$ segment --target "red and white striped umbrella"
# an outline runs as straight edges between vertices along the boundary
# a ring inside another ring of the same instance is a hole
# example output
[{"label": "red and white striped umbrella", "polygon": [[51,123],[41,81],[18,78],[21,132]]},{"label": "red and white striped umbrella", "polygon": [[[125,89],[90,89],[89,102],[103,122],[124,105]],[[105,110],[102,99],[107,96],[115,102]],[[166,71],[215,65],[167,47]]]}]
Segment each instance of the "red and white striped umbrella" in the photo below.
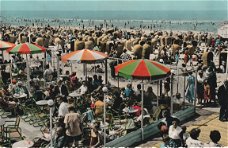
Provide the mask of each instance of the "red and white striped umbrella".
[{"label": "red and white striped umbrella", "polygon": [[63,62],[70,61],[75,61],[83,63],[91,63],[104,60],[105,59],[109,56],[105,54],[104,53],[92,50],[86,49],[82,49],[84,50],[77,50],[62,56],[61,58]]}]

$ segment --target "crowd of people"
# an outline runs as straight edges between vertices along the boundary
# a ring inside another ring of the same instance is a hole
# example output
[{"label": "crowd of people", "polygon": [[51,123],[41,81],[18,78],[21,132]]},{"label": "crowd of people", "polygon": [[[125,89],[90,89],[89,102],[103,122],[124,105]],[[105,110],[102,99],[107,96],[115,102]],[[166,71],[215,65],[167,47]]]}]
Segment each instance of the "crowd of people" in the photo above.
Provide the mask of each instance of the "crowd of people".
[{"label": "crowd of people", "polygon": [[[154,106],[153,102],[156,102],[157,97],[153,91],[153,87],[148,87],[144,95],[144,109],[141,108],[141,95],[142,89],[140,83],[135,90],[130,83],[126,87],[119,89],[108,84],[108,92],[106,95],[102,90],[104,84],[102,76],[98,74],[103,72],[102,66],[95,67],[97,73],[91,77],[85,79],[81,79],[78,73],[61,70],[53,68],[51,61],[52,53],[47,50],[45,60],[38,58],[30,57],[31,61],[36,62],[38,66],[31,71],[31,90],[28,90],[23,82],[26,80],[25,60],[19,55],[15,55],[10,59],[0,60],[2,84],[3,88],[0,92],[1,103],[1,107],[11,111],[13,115],[23,113],[19,105],[34,102],[51,99],[55,102],[53,115],[58,118],[56,132],[56,136],[54,142],[55,147],[72,146],[78,146],[78,142],[87,137],[85,128],[90,130],[89,146],[96,147],[103,144],[104,135],[109,141],[138,129],[142,119],[145,125],[149,124],[153,118]],[[214,62],[213,58],[223,52],[227,45],[227,41],[219,36],[214,36],[209,33],[180,32],[154,31],[149,32],[137,31],[123,31],[117,28],[106,30],[101,28],[89,29],[78,29],[54,28],[49,26],[43,27],[29,27],[21,26],[17,27],[7,26],[2,27],[3,33],[3,40],[18,44],[26,42],[35,43],[46,48],[53,45],[58,46],[60,54],[64,54],[71,51],[84,49],[97,50],[104,52],[113,60],[110,62],[111,76],[114,80],[116,78],[114,68],[117,64],[132,59],[153,59],[165,64],[169,64],[178,65],[182,60],[179,55],[184,54],[182,68],[184,73],[188,73],[186,91],[185,95],[189,103],[193,103],[196,95],[200,104],[208,106],[210,102],[221,104],[220,121],[227,121],[228,117],[227,101],[226,97],[228,84],[226,80],[216,93],[217,85],[216,72],[225,72],[226,58],[220,57],[221,62],[217,68]],[[163,137],[165,147],[173,143],[173,146],[199,146],[203,143],[197,140],[200,130],[196,129],[191,130],[188,139],[186,136],[186,129],[180,127],[178,119],[174,119],[160,126],[164,128],[167,135]],[[212,131],[210,135],[211,140],[210,145],[216,146],[220,138],[219,131]],[[168,77],[164,84],[164,93],[160,99],[168,98],[170,90],[170,80]],[[196,82],[192,71],[186,70],[189,67],[197,66],[197,74]],[[13,63],[12,69],[16,76],[11,80],[9,63]],[[107,106],[107,110],[106,118],[103,117],[105,103]],[[169,101],[165,101],[166,109],[170,107]],[[57,70],[64,76],[59,79]],[[21,94],[25,94],[24,99],[18,99]],[[70,95],[73,91],[77,96]],[[198,88],[195,95],[195,85]],[[40,81],[33,79],[38,77]],[[197,65],[193,65],[196,60]],[[32,102],[29,98],[33,98]],[[118,116],[118,120],[114,119]],[[43,79],[44,83],[40,80]]]},{"label": "crowd of people", "polygon": [[187,130],[186,126],[181,126],[180,123],[179,119],[170,115],[169,111],[165,111],[164,114],[164,118],[160,124],[159,122],[158,128],[160,129],[160,133],[162,137],[163,141],[163,143],[159,146],[162,147],[220,147],[222,146],[218,143],[221,138],[221,135],[219,131],[217,130],[212,130],[208,136],[209,136],[211,141],[210,141],[206,143],[203,142],[198,139],[200,135],[201,130],[198,128],[194,128],[187,132]]}]

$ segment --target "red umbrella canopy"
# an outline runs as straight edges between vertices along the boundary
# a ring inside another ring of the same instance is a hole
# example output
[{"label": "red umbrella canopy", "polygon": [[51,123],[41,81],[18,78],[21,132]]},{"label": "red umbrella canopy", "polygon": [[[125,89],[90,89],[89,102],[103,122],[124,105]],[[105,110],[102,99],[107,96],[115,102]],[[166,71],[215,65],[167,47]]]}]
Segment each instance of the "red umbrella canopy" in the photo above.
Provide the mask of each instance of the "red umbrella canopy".
[{"label": "red umbrella canopy", "polygon": [[15,44],[8,42],[7,42],[0,40],[0,49],[4,50],[12,47],[16,45]]},{"label": "red umbrella canopy", "polygon": [[82,49],[84,50],[77,50],[70,53],[62,56],[61,58],[63,62],[70,61],[76,61],[84,63],[90,63],[104,60],[105,59],[108,57],[107,55],[101,52],[96,51],[87,49]]},{"label": "red umbrella canopy", "polygon": [[115,67],[115,72],[120,76],[122,76],[128,79],[132,78],[141,79],[147,79],[156,80],[167,77],[168,76],[171,74],[171,70],[167,67],[162,64],[155,61],[141,59],[139,60],[131,60],[124,63],[120,64]]},{"label": "red umbrella canopy", "polygon": [[27,43],[21,43],[23,44],[19,44],[15,46],[8,49],[7,48],[7,52],[9,52],[11,54],[17,54],[15,53],[24,54],[31,54],[45,52],[46,49],[38,45]]}]

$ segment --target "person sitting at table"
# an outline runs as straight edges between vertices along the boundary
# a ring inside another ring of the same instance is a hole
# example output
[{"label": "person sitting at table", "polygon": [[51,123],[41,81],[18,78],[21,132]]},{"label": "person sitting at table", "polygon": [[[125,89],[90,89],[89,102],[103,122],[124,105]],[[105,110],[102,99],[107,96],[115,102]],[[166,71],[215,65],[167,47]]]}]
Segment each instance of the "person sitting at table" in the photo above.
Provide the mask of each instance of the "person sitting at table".
[{"label": "person sitting at table", "polygon": [[93,84],[93,89],[97,89],[99,85],[99,81],[97,75],[94,75],[93,77],[92,86]]},{"label": "person sitting at table", "polygon": [[63,128],[61,127],[57,127],[56,131],[56,135],[53,142],[53,147],[56,148],[61,148],[65,146],[66,141],[65,136],[65,132]]},{"label": "person sitting at table", "polygon": [[58,112],[58,116],[61,117],[66,117],[64,116],[68,113],[68,109],[69,105],[68,105],[66,97],[62,96],[61,96],[57,98],[57,101],[59,105]]},{"label": "person sitting at table", "polygon": [[11,115],[16,115],[18,107],[18,100],[16,99],[11,98],[13,97],[6,97],[4,98],[0,97],[0,104],[1,108],[2,108],[6,111],[10,111],[11,113]]},{"label": "person sitting at table", "polygon": [[74,106],[74,99],[72,97],[68,97],[67,99],[68,105],[68,107],[73,106]]},{"label": "person sitting at table", "polygon": [[129,98],[133,95],[134,91],[133,92],[132,85],[131,84],[127,84],[127,86],[124,91],[124,97]]},{"label": "person sitting at table", "polygon": [[20,80],[17,84],[17,86],[14,90],[14,94],[23,94],[24,93],[28,96],[25,98],[29,98],[29,93],[27,87],[26,89],[26,85],[25,87],[21,81]]},{"label": "person sitting at table", "polygon": [[96,117],[103,114],[103,106],[104,108],[103,96],[98,96],[98,100],[96,101],[94,105],[95,107],[95,115]]},{"label": "person sitting at table", "polygon": [[101,143],[101,138],[100,140],[101,137],[98,131],[100,130],[100,122],[96,122],[92,123],[89,127],[91,128],[91,131],[90,138],[91,136],[90,141],[90,147],[96,147],[100,145]]},{"label": "person sitting at table", "polygon": [[71,86],[73,89],[77,88],[78,80],[77,75],[76,77],[76,72],[73,72],[70,77],[70,82]]},{"label": "person sitting at table", "polygon": [[96,73],[104,73],[103,69],[99,66],[101,65],[97,65],[95,69],[96,69]]},{"label": "person sitting at table", "polygon": [[87,82],[83,81],[81,86],[78,90],[80,93],[82,95],[87,93],[88,87],[87,88],[86,83]]},{"label": "person sitting at table", "polygon": [[9,92],[15,91],[14,90],[17,86],[17,82],[14,78],[11,82],[13,83],[9,84],[8,89]]},{"label": "person sitting at table", "polygon": [[69,94],[69,93],[68,89],[66,85],[62,79],[60,79],[59,82],[60,94],[66,96],[66,98]]},{"label": "person sitting at table", "polygon": [[103,82],[102,77],[100,74],[98,77],[99,86],[102,85]]},{"label": "person sitting at table", "polygon": [[10,92],[8,90],[8,86],[6,85],[4,85],[2,90],[0,90],[0,97],[10,96]]}]

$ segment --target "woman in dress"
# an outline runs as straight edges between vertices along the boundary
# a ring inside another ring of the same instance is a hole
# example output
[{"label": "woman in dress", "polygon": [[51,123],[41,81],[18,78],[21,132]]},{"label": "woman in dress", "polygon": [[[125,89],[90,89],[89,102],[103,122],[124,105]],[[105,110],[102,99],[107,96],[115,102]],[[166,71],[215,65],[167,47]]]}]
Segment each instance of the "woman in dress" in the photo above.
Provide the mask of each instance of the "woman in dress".
[{"label": "woman in dress", "polygon": [[195,95],[195,91],[194,93],[195,89],[195,78],[192,74],[192,72],[189,72],[189,75],[187,79],[187,87],[186,98],[188,99],[189,103],[193,103]]}]

